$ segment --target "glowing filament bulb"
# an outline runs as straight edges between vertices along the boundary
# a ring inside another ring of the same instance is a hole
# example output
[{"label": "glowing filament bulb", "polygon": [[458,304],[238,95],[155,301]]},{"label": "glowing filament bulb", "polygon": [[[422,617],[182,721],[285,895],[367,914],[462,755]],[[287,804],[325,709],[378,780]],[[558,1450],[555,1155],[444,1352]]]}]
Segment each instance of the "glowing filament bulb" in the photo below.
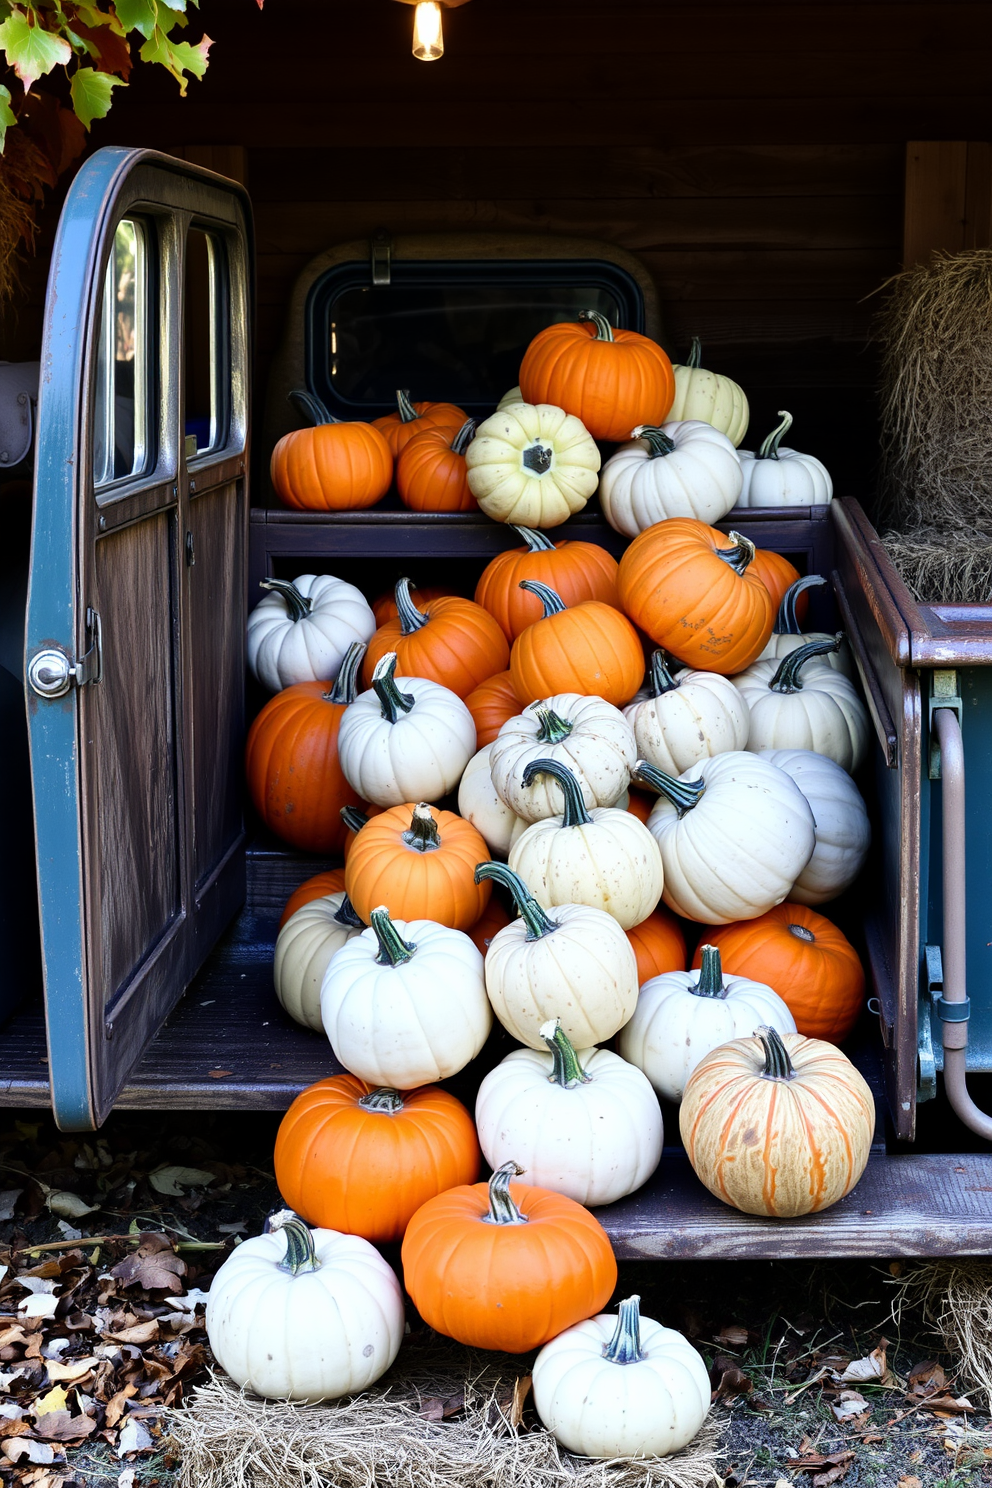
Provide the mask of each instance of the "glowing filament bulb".
[{"label": "glowing filament bulb", "polygon": [[443,55],[444,47],[442,25],[441,7],[437,0],[419,0],[415,8],[413,35],[413,56],[420,60],[436,60]]}]

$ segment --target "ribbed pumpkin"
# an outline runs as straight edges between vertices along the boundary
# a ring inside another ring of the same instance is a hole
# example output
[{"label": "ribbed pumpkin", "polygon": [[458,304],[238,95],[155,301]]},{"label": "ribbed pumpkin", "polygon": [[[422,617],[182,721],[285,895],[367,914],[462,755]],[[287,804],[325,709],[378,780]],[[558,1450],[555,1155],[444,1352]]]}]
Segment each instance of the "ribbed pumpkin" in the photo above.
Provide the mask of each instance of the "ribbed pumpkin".
[{"label": "ribbed pumpkin", "polygon": [[729,537],[695,519],[674,518],[653,526],[635,538],[621,558],[617,590],[628,617],[657,643],[689,666],[728,675],[741,671],[757,658],[771,634],[777,608],[764,582],[751,571],[756,550],[749,539],[732,532]]},{"label": "ribbed pumpkin", "polygon": [[[378,595],[372,602],[372,608],[377,628],[398,616],[394,588]],[[444,597],[453,597],[456,591],[440,586],[410,586],[410,599],[418,610],[423,610],[427,604],[434,600]]]},{"label": "ribbed pumpkin", "polygon": [[[757,918],[705,930],[701,939],[718,947],[726,972],[769,984],[787,1004],[795,1020],[799,1034],[839,1044],[853,1029],[864,1002],[865,976],[858,954],[844,934],[826,917],[805,905],[786,901]],[[698,951],[692,966],[701,965]]]},{"label": "ribbed pumpkin", "polygon": [[710,423],[729,438],[735,447],[739,446],[746,433],[749,420],[748,400],[740,386],[729,377],[708,371],[701,366],[701,344],[698,337],[692,337],[690,352],[685,363],[673,366],[675,392],[670,417],[674,420],[698,419]]},{"label": "ribbed pumpkin", "polygon": [[548,586],[558,593],[567,606],[587,600],[596,600],[619,607],[616,585],[618,562],[599,544],[565,540],[554,543],[540,531],[520,526],[512,527],[524,540],[526,546],[499,554],[487,565],[476,588],[474,600],[488,610],[499,623],[510,644],[525,629],[543,616],[539,598],[520,588],[521,579],[535,580]]},{"label": "ribbed pumpkin", "polygon": [[274,1160],[276,1180],[285,1202],[312,1225],[361,1236],[377,1245],[400,1241],[411,1217],[427,1200],[450,1188],[476,1181],[481,1156],[471,1116],[458,1100],[435,1085],[402,1092],[386,1088],[377,1089],[347,1072],[318,1082],[298,1095],[279,1125]]},{"label": "ribbed pumpkin", "polygon": [[279,922],[280,929],[299,908],[316,900],[344,890],[344,869],[334,869],[315,875],[308,879],[295,890],[287,900]]},{"label": "ribbed pumpkin", "polygon": [[453,433],[463,425],[467,416],[461,409],[451,403],[439,402],[427,402],[413,403],[408,390],[398,390],[396,394],[397,410],[374,421],[374,427],[383,435],[394,458],[398,459],[408,442],[426,429],[435,428],[447,428]]},{"label": "ribbed pumpkin", "polygon": [[246,745],[245,768],[248,787],[254,807],[267,826],[286,842],[307,852],[341,852],[348,830],[340,816],[341,807],[365,805],[345,779],[338,756],[338,732],[344,711],[354,701],[356,676],[364,648],[360,642],[351,646],[333,688],[321,682],[298,683],[277,694],[265,705],[252,724]]},{"label": "ribbed pumpkin", "polygon": [[368,924],[372,909],[385,902],[396,919],[429,919],[453,929],[466,931],[477,922],[491,896],[491,883],[474,883],[475,866],[489,858],[489,850],[479,831],[456,814],[421,803],[395,806],[373,819],[355,837],[345,868],[345,887],[357,914]]},{"label": "ribbed pumpkin", "polygon": [[446,426],[424,429],[407,441],[396,463],[396,486],[400,498],[409,509],[422,512],[448,513],[478,510],[478,505],[468,486],[464,453],[474,434],[476,423],[469,418],[454,433]]},{"label": "ribbed pumpkin", "polygon": [[662,904],[647,919],[625,932],[637,959],[639,986],[654,977],[674,971],[682,971],[686,968],[687,952],[684,933],[677,919]]},{"label": "ribbed pumpkin", "polygon": [[397,653],[397,675],[422,678],[439,683],[463,699],[482,682],[508,667],[509,647],[499,626],[488,612],[472,601],[454,596],[430,601],[419,610],[410,598],[409,580],[403,577],[395,587],[398,616],[380,627],[369,642],[364,673],[366,686],[370,686],[376,663],[389,652]]},{"label": "ribbed pumpkin", "polygon": [[[786,593],[800,578],[799,572],[787,558],[771,550],[758,548],[750,566],[751,573],[762,581],[772,597],[776,615]],[[799,598],[799,607],[804,615],[808,606],[808,599],[803,593]]]},{"label": "ribbed pumpkin", "polygon": [[489,944],[499,931],[510,923],[510,916],[499,898],[493,895],[488,905],[474,925],[467,932],[480,952],[485,956],[489,948]]},{"label": "ribbed pumpkin", "polygon": [[600,1310],[616,1286],[617,1266],[607,1234],[589,1211],[567,1197],[543,1189],[509,1183],[518,1166],[509,1161],[486,1183],[454,1188],[427,1202],[410,1220],[403,1243],[402,1261],[405,1286],[422,1318],[437,1331],[469,1346],[523,1354]]},{"label": "ribbed pumpkin", "polygon": [[475,721],[478,747],[482,748],[494,740],[503,724],[520,713],[523,704],[514,690],[511,673],[507,670],[496,674],[480,684],[465,698],[465,702]]},{"label": "ribbed pumpkin", "polygon": [[585,601],[567,608],[558,594],[546,585],[525,579],[521,585],[537,595],[543,606],[545,616],[516,637],[510,656],[510,672],[518,697],[537,700],[560,693],[575,693],[598,696],[617,707],[629,701],[643,682],[645,667],[642,645],[630,621],[620,611],[600,601]]},{"label": "ribbed pumpkin", "polygon": [[286,434],[277,442],[271,457],[270,472],[273,485],[284,505],[295,509],[320,511],[364,509],[376,504],[390,487],[393,471],[393,460],[388,443],[374,426],[366,423],[330,421]]},{"label": "ribbed pumpkin", "polygon": [[536,336],[525,353],[520,370],[520,390],[526,402],[552,404],[579,418],[596,440],[620,441],[628,438],[634,425],[663,423],[675,397],[675,382],[671,362],[659,344],[636,332],[614,329],[604,315],[594,311],[581,311],[578,322],[561,322],[548,327]]}]

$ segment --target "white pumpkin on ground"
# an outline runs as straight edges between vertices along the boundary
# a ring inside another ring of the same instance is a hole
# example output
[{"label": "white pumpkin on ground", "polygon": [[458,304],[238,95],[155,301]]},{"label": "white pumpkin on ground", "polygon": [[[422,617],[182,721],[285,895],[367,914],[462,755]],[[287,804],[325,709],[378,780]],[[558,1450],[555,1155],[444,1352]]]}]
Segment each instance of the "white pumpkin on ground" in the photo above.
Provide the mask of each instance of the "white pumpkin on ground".
[{"label": "white pumpkin on ground", "polygon": [[577,782],[565,766],[554,760],[536,760],[525,767],[524,783],[529,784],[541,769],[553,774],[564,790],[565,813],[530,825],[511,848],[508,862],[545,910],[570,904],[585,904],[608,912],[626,930],[642,922],[656,907],[665,882],[661,855],[651,834],[632,812],[609,807],[586,811]]},{"label": "white pumpkin on ground", "polygon": [[237,1385],[263,1397],[316,1403],[364,1391],[385,1373],[397,1356],[405,1328],[403,1293],[395,1274],[371,1244],[360,1237],[324,1229],[311,1230],[290,1210],[270,1217],[268,1233],[246,1239],[234,1249],[212,1279],[206,1309],[206,1330],[214,1358]]},{"label": "white pumpkin on ground", "polygon": [[539,529],[558,526],[584,507],[596,489],[601,460],[598,447],[579,419],[552,405],[519,402],[503,406],[480,425],[465,454],[469,489],[483,511],[492,520]]},{"label": "white pumpkin on ground", "polygon": [[700,1354],[681,1334],[639,1314],[639,1297],[635,1295],[619,1303],[619,1317],[601,1314],[565,1330],[540,1350],[533,1368],[534,1405],[543,1424],[569,1452],[599,1459],[658,1457],[679,1451],[697,1435],[709,1411],[711,1394],[708,1372]]},{"label": "white pumpkin on ground", "polygon": [[639,761],[633,777],[661,794],[648,820],[648,828],[660,847],[664,868],[664,901],[675,913],[705,924],[724,924],[758,917],[786,899],[792,886],[812,855],[815,844],[815,824],[809,804],[791,777],[751,752],[728,752],[702,761],[677,778]]},{"label": "white pumpkin on ground", "polygon": [[659,427],[639,426],[632,431],[632,441],[623,445],[606,461],[600,477],[599,496],[604,516],[614,529],[632,538],[659,521],[677,517],[695,518],[710,525],[722,519],[737,503],[742,481],[740,461],[731,440],[710,424],[694,418],[680,422],[668,422]]},{"label": "white pumpkin on ground", "polygon": [[366,928],[343,891],[310,901],[299,908],[279,930],[274,953],[273,977],[276,994],[281,1005],[296,1022],[319,1033],[324,1032],[320,1009],[320,993],[325,972],[333,956],[352,938]]},{"label": "white pumpkin on ground", "polygon": [[718,948],[705,944],[701,949],[702,965],[699,971],[674,971],[650,979],[642,985],[635,1013],[619,1034],[618,1053],[643,1071],[660,1098],[680,1102],[687,1079],[701,1059],[714,1048],[734,1038],[750,1035],[757,1026],[768,1025],[783,1033],[796,1031],[795,1021],[785,1001],[768,985],[743,977],[723,975]]},{"label": "white pumpkin on ground", "polygon": [[[785,593],[780,604],[772,634],[757,660],[779,660],[813,640],[831,641],[836,637],[825,632],[804,632],[797,616],[796,601],[805,590],[826,585],[827,580],[819,575],[807,575],[794,582]],[[855,677],[855,667],[849,646],[844,638],[837,650],[824,653],[819,659],[833,669],[842,673],[853,681]]]},{"label": "white pumpkin on ground", "polygon": [[792,426],[792,415],[781,409],[778,415],[782,422],[763,440],[757,453],[740,451],[743,480],[738,505],[745,508],[824,505],[832,501],[833,487],[831,477],[825,467],[816,457],[779,446],[780,442]]},{"label": "white pumpkin on ground", "polygon": [[717,673],[684,668],[673,676],[666,664],[662,650],[653,652],[646,691],[622,710],[634,734],[638,757],[671,774],[678,775],[705,757],[746,749],[749,725],[747,704],[731,680]]},{"label": "white pumpkin on ground", "polygon": [[840,648],[842,635],[823,640],[809,641],[779,661],[758,661],[733,680],[747,703],[750,714],[747,750],[757,753],[769,749],[803,749],[826,755],[851,774],[858,769],[867,752],[870,730],[868,712],[850,679],[822,662],[819,658]]},{"label": "white pumpkin on ground", "polygon": [[533,759],[552,758],[566,765],[577,781],[587,808],[615,805],[628,786],[637,751],[633,731],[621,711],[599,697],[565,693],[529,704],[520,715],[505,721],[491,747],[490,761],[493,785],[498,795],[515,814],[531,823],[563,812],[562,790],[551,776],[541,775],[525,788],[522,779],[525,768]]},{"label": "white pumpkin on ground", "polygon": [[497,794],[492,776],[490,760],[493,744],[488,744],[478,751],[467,764],[459,785],[457,802],[459,814],[471,823],[485,840],[492,854],[504,858],[508,855],[512,842],[529,824],[514,813]]},{"label": "white pumpkin on ground", "polygon": [[506,392],[498,402],[496,412],[502,411],[505,408],[524,402],[519,384]]},{"label": "white pumpkin on ground", "polygon": [[612,914],[583,904],[564,904],[550,911],[543,909],[521,878],[506,865],[491,862],[476,868],[476,879],[491,879],[509,891],[520,916],[498,931],[490,943],[485,962],[486,989],[497,1018],[516,1040],[532,1049],[543,1051],[546,1045],[541,1030],[551,1017],[558,1015],[564,1034],[578,1047],[587,1048],[607,1040],[630,1018],[638,1001],[637,958],[624,931]]},{"label": "white pumpkin on ground", "polygon": [[331,959],[320,994],[323,1026],[335,1054],[345,1069],[372,1085],[407,1090],[455,1075],[479,1053],[492,1027],[492,1009],[486,993],[482,956],[468,935],[428,920],[392,921],[385,905],[371,911],[371,927],[350,941]]},{"label": "white pumpkin on ground", "polygon": [[657,1097],[644,1074],[618,1055],[604,1049],[588,1048],[577,1052],[556,1018],[542,1025],[541,1034],[548,1048],[541,1052],[528,1047],[512,1051],[483,1080],[477,1096],[475,1116],[480,1145],[487,1162],[495,1169],[512,1158],[522,1167],[533,1185],[563,1194],[589,1207],[612,1203],[641,1187],[656,1169],[662,1154],[663,1124]]},{"label": "white pumpkin on ground", "polygon": [[739,446],[747,431],[749,416],[748,400],[740,386],[729,377],[711,372],[701,367],[701,344],[698,337],[693,337],[686,364],[674,364],[675,398],[669,413],[670,420],[702,420],[726,435],[735,447]]},{"label": "white pumpkin on ground", "polygon": [[823,904],[835,898],[853,883],[864,865],[871,842],[871,828],[865,803],[856,784],[841,766],[822,754],[802,749],[760,750],[760,757],[786,772],[797,784],[809,803],[815,822],[816,840],[813,854],[787,896],[789,900],[812,906]]},{"label": "white pumpkin on ground", "polygon": [[250,671],[261,684],[273,693],[297,683],[334,680],[349,648],[354,642],[367,643],[377,627],[372,609],[356,587],[334,576],[305,574],[292,581],[271,578],[260,581],[260,587],[269,591],[252,611],[247,620],[247,660]]},{"label": "white pumpkin on ground", "polygon": [[424,678],[395,677],[396,653],[390,652],[381,657],[373,673],[373,687],[359,696],[342,717],[338,735],[338,755],[345,778],[362,799],[384,807],[419,800],[434,802],[455,789],[476,747],[475,723],[465,703],[447,688]]}]

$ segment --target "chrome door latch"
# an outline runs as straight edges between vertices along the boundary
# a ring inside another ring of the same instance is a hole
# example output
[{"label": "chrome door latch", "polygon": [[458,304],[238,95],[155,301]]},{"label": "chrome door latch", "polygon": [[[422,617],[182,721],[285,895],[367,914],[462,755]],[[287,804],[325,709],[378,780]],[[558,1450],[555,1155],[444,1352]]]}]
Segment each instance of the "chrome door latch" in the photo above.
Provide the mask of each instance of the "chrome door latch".
[{"label": "chrome door latch", "polygon": [[62,650],[55,648],[43,648],[33,656],[27,667],[27,679],[31,688],[38,696],[48,699],[57,699],[67,694],[74,682],[78,688],[90,683],[99,683],[102,678],[102,630],[100,616],[93,608],[86,610],[86,633],[87,649],[81,660],[73,664]]}]

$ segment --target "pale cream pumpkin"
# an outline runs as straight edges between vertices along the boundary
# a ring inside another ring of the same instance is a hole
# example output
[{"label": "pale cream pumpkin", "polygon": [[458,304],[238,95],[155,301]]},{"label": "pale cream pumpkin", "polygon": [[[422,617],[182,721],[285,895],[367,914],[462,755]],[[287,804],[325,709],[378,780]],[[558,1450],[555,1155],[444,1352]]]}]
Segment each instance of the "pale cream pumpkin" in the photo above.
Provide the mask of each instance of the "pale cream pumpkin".
[{"label": "pale cream pumpkin", "polygon": [[505,722],[491,747],[490,760],[493,787],[513,813],[531,823],[562,812],[563,794],[553,777],[542,774],[527,788],[522,782],[524,768],[534,759],[553,758],[565,764],[577,780],[587,808],[615,805],[627,788],[637,752],[634,735],[622,712],[599,697],[564,692],[528,705],[521,714]]},{"label": "pale cream pumpkin", "polygon": [[[827,580],[820,575],[805,575],[788,588],[781,601],[772,634],[757,660],[779,660],[811,641],[828,641],[835,638],[826,632],[804,631],[797,614],[797,600],[805,590],[826,585]],[[836,650],[826,652],[818,659],[854,681],[856,676],[855,666],[849,646],[845,638]]]},{"label": "pale cream pumpkin", "polygon": [[516,815],[497,794],[491,773],[491,751],[494,745],[488,744],[478,751],[467,764],[459,785],[457,802],[459,814],[472,824],[484,839],[493,855],[502,858],[507,856],[513,841],[525,830],[529,823]]},{"label": "pale cream pumpkin", "polygon": [[837,651],[843,639],[840,635],[820,641],[809,641],[778,662],[770,660],[756,662],[733,680],[750,708],[748,751],[758,752],[769,749],[806,749],[825,755],[851,774],[859,768],[867,752],[870,734],[869,713],[849,678],[821,662],[820,656]]},{"label": "pale cream pumpkin", "polygon": [[749,405],[743,390],[730,378],[701,368],[701,345],[698,337],[693,337],[690,353],[685,364],[676,364],[673,368],[675,380],[675,398],[668,415],[670,420],[702,420],[726,435],[735,447],[739,446],[746,433],[749,421]]},{"label": "pale cream pumpkin", "polygon": [[583,508],[595,491],[601,459],[597,445],[580,420],[549,404],[516,403],[503,407],[480,425],[465,454],[469,488],[483,511],[493,520],[537,529],[558,526]]},{"label": "pale cream pumpkin", "polygon": [[705,757],[746,749],[749,723],[747,704],[731,680],[717,673],[683,668],[673,676],[665,663],[663,651],[654,651],[646,690],[622,710],[635,738],[638,756],[667,773],[679,775]]},{"label": "pale cream pumpkin", "polygon": [[324,1032],[320,1009],[320,993],[324,975],[333,956],[354,936],[366,928],[343,891],[312,900],[296,911],[279,931],[274,952],[273,977],[276,994],[281,1005],[295,1021],[319,1033]]},{"label": "pale cream pumpkin", "polygon": [[661,427],[639,426],[632,431],[632,441],[621,446],[605,463],[600,480],[600,504],[608,522],[616,530],[632,538],[658,521],[676,517],[692,517],[712,525],[727,515],[737,503],[742,481],[740,461],[731,441],[710,423],[692,419],[680,422],[669,421]]}]

